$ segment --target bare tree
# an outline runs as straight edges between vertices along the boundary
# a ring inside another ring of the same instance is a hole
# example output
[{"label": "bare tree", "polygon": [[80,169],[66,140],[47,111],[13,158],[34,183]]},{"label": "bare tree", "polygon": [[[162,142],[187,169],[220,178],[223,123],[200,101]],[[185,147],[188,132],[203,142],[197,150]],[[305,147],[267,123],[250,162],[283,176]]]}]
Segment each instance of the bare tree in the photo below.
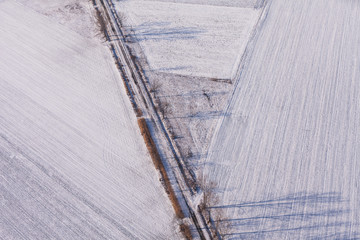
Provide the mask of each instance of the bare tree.
[{"label": "bare tree", "polygon": [[106,40],[107,36],[106,22],[105,21],[100,11],[98,9],[96,12],[96,23],[99,30],[99,33],[96,35],[101,35],[104,40]]},{"label": "bare tree", "polygon": [[162,84],[158,81],[160,80],[155,80],[151,83],[150,88],[150,92],[154,93],[154,94],[158,92],[162,86]]},{"label": "bare tree", "polygon": [[165,100],[161,101],[158,101],[158,109],[160,113],[161,113],[163,118],[167,118],[172,112],[171,105]]},{"label": "bare tree", "polygon": [[117,15],[123,26],[123,24],[126,20],[127,21],[128,18],[127,17],[125,13],[123,12],[121,12],[117,11]]},{"label": "bare tree", "polygon": [[213,237],[215,239],[221,240],[229,233],[230,229],[230,224],[226,220],[224,209],[216,207],[219,203],[219,199],[215,191],[217,186],[216,182],[212,181],[206,183],[204,179],[200,177],[199,181],[201,184],[203,192],[203,196],[199,208],[206,220]]},{"label": "bare tree", "polygon": [[217,184],[215,182],[211,181],[209,183],[205,183],[203,179],[200,179],[203,192],[203,197],[200,206],[201,209],[204,210],[208,209],[213,206],[215,206],[218,204],[219,200],[215,193],[215,189]]}]

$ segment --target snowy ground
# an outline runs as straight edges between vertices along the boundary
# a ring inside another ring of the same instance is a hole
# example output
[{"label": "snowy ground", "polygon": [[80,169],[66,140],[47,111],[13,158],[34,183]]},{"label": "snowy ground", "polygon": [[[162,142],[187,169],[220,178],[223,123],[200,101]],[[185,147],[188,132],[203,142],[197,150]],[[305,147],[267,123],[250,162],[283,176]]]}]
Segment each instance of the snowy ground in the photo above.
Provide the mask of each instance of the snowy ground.
[{"label": "snowy ground", "polygon": [[231,239],[360,239],[360,167],[359,163],[360,151],[360,82],[360,1],[320,0],[303,0],[299,1],[273,0],[266,19],[249,55],[239,78],[225,117],[219,122],[205,168],[207,177],[218,183],[217,191],[221,201],[217,207],[226,213],[222,223],[230,223],[231,229],[227,237]]},{"label": "snowy ground", "polygon": [[140,1],[154,1],[163,2],[182,3],[191,4],[202,5],[206,5],[223,6],[232,7],[253,8],[259,8],[263,6],[264,2],[264,0],[137,0]]},{"label": "snowy ground", "polygon": [[202,4],[186,4],[182,1],[175,3],[170,2],[148,1],[120,1],[117,6],[120,12],[126,14],[125,23],[130,26],[136,35],[136,39],[140,44],[145,54],[151,70],[159,72],[172,73],[186,75],[206,77],[226,79],[230,79],[232,75],[233,69],[237,67],[238,63],[254,25],[258,17],[259,11],[254,8],[241,8],[209,5],[202,1]]},{"label": "snowy ground", "polygon": [[53,21],[61,24],[71,29],[85,37],[89,38],[93,38],[96,34],[96,25],[92,16],[93,7],[89,1],[85,0],[65,0],[59,1],[37,0],[15,0],[18,2],[46,16]]},{"label": "snowy ground", "polygon": [[108,50],[96,40],[85,38],[67,27],[44,15],[14,1],[0,1],[0,174],[0,238],[7,239],[175,239],[180,237],[176,234],[173,209],[158,179],[158,175],[152,164],[138,129],[135,116],[112,59]]},{"label": "snowy ground", "polygon": [[225,105],[233,87],[230,78],[236,72],[245,47],[262,10],[263,1],[249,1],[245,0],[233,1],[226,0],[222,1],[201,0],[191,1],[183,0],[165,1],[132,0],[117,2],[118,11],[123,18],[127,31],[134,38],[129,38],[127,43],[141,64],[149,84],[150,89],[155,85],[159,86],[154,94],[161,104],[169,104],[169,110],[166,115],[166,122],[179,149],[192,170],[197,170],[201,171],[200,164],[204,161],[217,120],[222,116]]}]

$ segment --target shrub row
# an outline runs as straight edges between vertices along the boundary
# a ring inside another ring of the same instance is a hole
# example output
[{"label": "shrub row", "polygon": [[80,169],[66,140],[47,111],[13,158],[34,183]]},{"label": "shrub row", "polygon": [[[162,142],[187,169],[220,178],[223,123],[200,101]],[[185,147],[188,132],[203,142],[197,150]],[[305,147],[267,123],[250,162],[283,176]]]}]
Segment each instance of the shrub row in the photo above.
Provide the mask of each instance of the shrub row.
[{"label": "shrub row", "polygon": [[184,218],[184,214],[170,182],[170,180],[163,164],[159,153],[150,133],[149,129],[146,122],[145,118],[138,118],[138,124],[142,135],[153,162],[155,166],[160,172],[167,191],[173,207],[175,211],[177,217],[181,219]]}]

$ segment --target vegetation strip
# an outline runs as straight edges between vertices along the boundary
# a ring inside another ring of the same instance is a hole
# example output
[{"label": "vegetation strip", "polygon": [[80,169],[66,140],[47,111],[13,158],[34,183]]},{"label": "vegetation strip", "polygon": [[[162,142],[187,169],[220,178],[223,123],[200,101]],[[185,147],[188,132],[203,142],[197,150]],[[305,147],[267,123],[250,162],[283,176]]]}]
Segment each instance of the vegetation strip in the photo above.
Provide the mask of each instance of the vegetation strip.
[{"label": "vegetation strip", "polygon": [[166,191],[168,194],[174,209],[177,217],[181,219],[184,218],[184,214],[170,182],[170,180],[161,159],[160,155],[157,149],[156,145],[153,140],[146,122],[146,118],[138,118],[138,124],[148,150],[154,164],[156,168],[160,171],[164,185],[165,185]]},{"label": "vegetation strip", "polygon": [[[154,111],[160,123],[160,129],[164,134],[170,145],[170,149],[178,165],[185,184],[187,185],[189,191],[193,196],[194,192],[193,188],[197,188],[196,180],[191,178],[195,177],[190,174],[190,178],[188,178],[184,168],[178,156],[172,141],[157,111],[151,95],[143,78],[144,77],[137,66],[136,56],[132,55],[130,49],[119,40],[119,48],[116,48],[113,43],[110,43],[110,48],[125,85],[127,93],[132,103],[133,108],[139,118],[138,123],[146,144],[155,166],[160,171],[166,192],[167,192],[174,208],[176,215],[179,219],[183,219],[185,216],[183,211],[170,182],[168,175],[163,164],[155,143],[152,137],[145,119],[140,117],[142,116],[142,112],[134,96],[135,95],[130,82],[131,79],[139,89],[141,99],[142,99],[146,109],[150,109],[148,103],[137,80],[137,75],[139,75],[140,80],[145,90],[145,94],[149,97],[149,103]],[[113,3],[110,1],[99,0],[105,11],[105,16],[108,21],[101,21],[99,26],[106,41],[111,42],[108,31],[111,31],[117,34],[110,16],[109,11],[114,16],[116,29],[118,29],[120,35],[124,40],[124,35],[119,25],[121,25],[116,13],[113,12]],[[180,193],[183,198],[184,202],[197,231],[199,235],[200,239],[209,239],[204,236],[203,229],[200,225],[196,213],[189,204],[180,186]],[[181,221],[180,228],[186,239],[193,239],[189,225]],[[121,64],[121,60],[118,54],[122,55],[126,65]],[[99,11],[96,0],[93,0],[95,9]],[[103,20],[105,20],[103,14],[98,14]],[[126,66],[129,68],[130,74],[125,70]],[[180,185],[179,180],[175,177],[176,183]],[[110,10],[108,10],[106,5],[109,5]],[[207,229],[208,227],[205,223],[204,227]],[[109,23],[110,28],[106,28]],[[212,239],[212,236],[207,236],[211,239]]]}]

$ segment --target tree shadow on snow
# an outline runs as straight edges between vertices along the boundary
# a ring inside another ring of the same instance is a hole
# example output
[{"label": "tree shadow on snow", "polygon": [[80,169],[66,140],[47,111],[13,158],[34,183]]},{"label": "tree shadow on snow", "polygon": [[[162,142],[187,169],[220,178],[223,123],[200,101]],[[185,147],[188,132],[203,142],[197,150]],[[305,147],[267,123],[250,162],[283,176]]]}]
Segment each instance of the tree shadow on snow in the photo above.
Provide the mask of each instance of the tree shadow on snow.
[{"label": "tree shadow on snow", "polygon": [[196,38],[200,34],[206,31],[193,27],[170,27],[171,22],[149,22],[151,23],[146,23],[136,26],[134,30],[136,34],[136,40],[139,42],[146,40],[165,40],[170,41],[184,39],[192,39]]},{"label": "tree shadow on snow", "polygon": [[210,207],[211,209],[224,210],[233,213],[231,219],[222,219],[217,221],[228,229],[223,235],[225,239],[323,239],[360,239],[359,225],[350,222],[350,210],[343,206],[348,206],[348,201],[343,199],[339,193],[334,192],[310,194],[302,192],[283,197],[254,202],[244,202],[236,204]]}]

